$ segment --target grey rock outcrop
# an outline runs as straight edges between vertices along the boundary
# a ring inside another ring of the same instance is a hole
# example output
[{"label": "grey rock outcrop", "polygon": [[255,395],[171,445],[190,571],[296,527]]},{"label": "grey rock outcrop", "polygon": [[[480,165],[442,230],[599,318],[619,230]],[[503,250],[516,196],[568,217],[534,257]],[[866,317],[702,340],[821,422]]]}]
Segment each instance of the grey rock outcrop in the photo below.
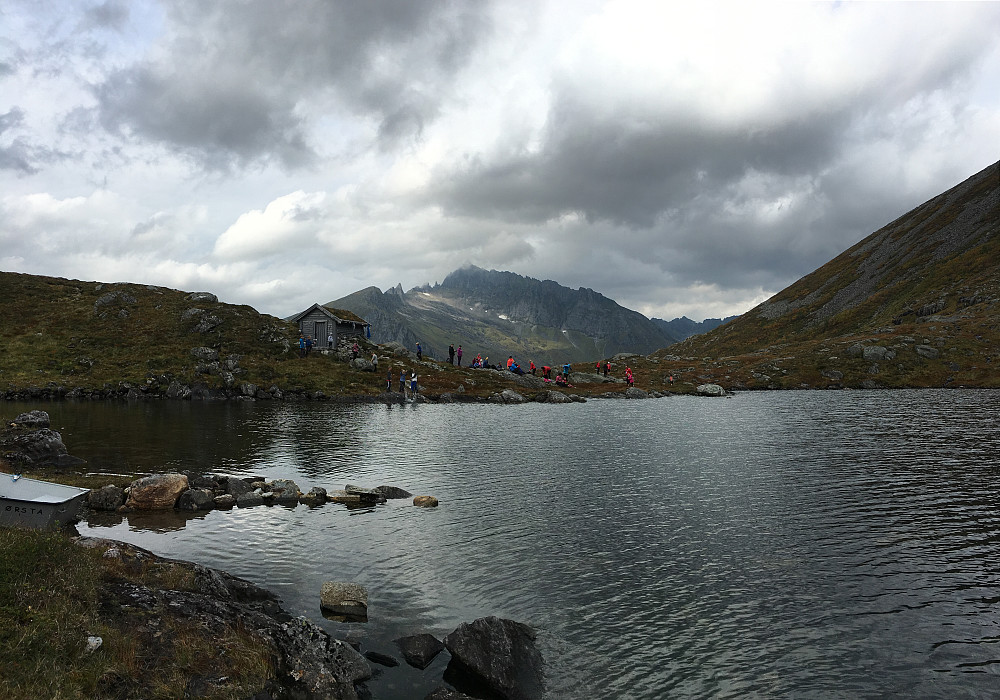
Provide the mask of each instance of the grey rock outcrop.
[{"label": "grey rock outcrop", "polygon": [[272,495],[274,502],[296,502],[299,500],[301,493],[297,484],[291,480],[279,479],[267,483],[266,488]]},{"label": "grey rock outcrop", "polygon": [[68,452],[59,432],[47,428],[43,428],[15,436],[3,441],[4,456],[13,460],[35,464],[51,464],[58,465],[64,462],[68,456]]},{"label": "grey rock outcrop", "polygon": [[406,490],[399,487],[387,485],[383,485],[375,488],[374,491],[378,492],[386,499],[403,499],[410,498],[414,495]]},{"label": "grey rock outcrop", "polygon": [[[356,686],[372,676],[371,667],[363,657],[346,643],[333,639],[317,625],[303,617],[293,618],[283,610],[274,594],[251,583],[222,571],[191,563],[171,560],[171,565],[185,567],[193,573],[194,590],[177,591],[131,583],[109,587],[110,603],[124,610],[133,610],[145,615],[194,621],[209,630],[230,627],[237,622],[252,636],[265,643],[273,655],[274,679],[280,687],[274,697],[291,698],[336,698],[346,700],[357,700],[359,696]],[[77,544],[90,548],[100,548],[141,567],[147,562],[166,561],[143,549],[121,542],[82,537],[76,539]]]},{"label": "grey rock outcrop", "polygon": [[542,403],[573,403],[573,399],[561,392],[553,390],[550,390],[541,392],[535,396],[534,401]]},{"label": "grey rock outcrop", "polygon": [[536,700],[544,695],[543,659],[535,644],[536,634],[531,628],[521,623],[491,616],[463,624],[444,638],[444,644],[452,656],[445,678],[461,690],[468,685],[482,684],[491,692],[512,700]]},{"label": "grey rock outcrop", "polygon": [[325,503],[327,500],[327,489],[320,487],[312,487],[309,492],[302,494],[299,500],[304,503],[313,505]]},{"label": "grey rock outcrop", "polygon": [[219,354],[218,350],[208,347],[201,346],[203,347],[198,347],[192,348],[190,352],[192,356],[201,361],[206,363],[215,362],[219,360]]},{"label": "grey rock outcrop", "polygon": [[724,388],[717,384],[701,384],[696,387],[697,394],[704,396],[718,397],[727,395]]},{"label": "grey rock outcrop", "polygon": [[189,488],[181,494],[177,501],[177,509],[190,511],[209,510],[214,506],[214,495],[211,489],[197,488]]},{"label": "grey rock outcrop", "polygon": [[917,345],[915,348],[915,352],[920,356],[927,359],[937,359],[940,355],[939,350],[929,345]]},{"label": "grey rock outcrop", "polygon": [[525,403],[527,401],[523,395],[511,389],[504,389],[502,392],[491,395],[489,399],[490,403],[515,404]]},{"label": "grey rock outcrop", "polygon": [[229,477],[225,479],[223,487],[225,492],[237,498],[253,491],[253,489],[247,481],[236,477]]},{"label": "grey rock outcrop", "polygon": [[264,502],[264,498],[259,490],[254,490],[243,494],[236,498],[236,503],[238,507],[243,508],[253,507],[262,505]]},{"label": "grey rock outcrop", "polygon": [[50,417],[47,412],[39,410],[33,410],[28,412],[19,414],[12,422],[20,426],[33,429],[50,428]]}]

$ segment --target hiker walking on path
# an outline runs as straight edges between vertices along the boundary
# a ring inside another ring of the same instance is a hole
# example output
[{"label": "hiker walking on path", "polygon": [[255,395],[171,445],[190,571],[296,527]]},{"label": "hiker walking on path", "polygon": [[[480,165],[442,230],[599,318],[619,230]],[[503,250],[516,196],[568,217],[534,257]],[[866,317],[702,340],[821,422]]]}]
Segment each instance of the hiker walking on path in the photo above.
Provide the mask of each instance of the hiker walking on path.
[{"label": "hiker walking on path", "polygon": [[416,352],[418,360],[422,360],[422,350],[421,345],[418,341],[416,344]]}]

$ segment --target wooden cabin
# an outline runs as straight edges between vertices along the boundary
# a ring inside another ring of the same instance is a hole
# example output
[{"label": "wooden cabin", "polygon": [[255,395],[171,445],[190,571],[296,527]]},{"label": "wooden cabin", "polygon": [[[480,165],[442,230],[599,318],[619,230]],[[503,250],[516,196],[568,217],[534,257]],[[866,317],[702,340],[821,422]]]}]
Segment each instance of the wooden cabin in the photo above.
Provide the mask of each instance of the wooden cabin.
[{"label": "wooden cabin", "polygon": [[364,336],[370,324],[355,314],[349,311],[321,305],[317,303],[305,310],[291,317],[292,321],[298,324],[299,333],[304,336],[311,336],[320,348],[326,347],[328,336],[332,331],[334,348],[342,338],[349,337]]}]

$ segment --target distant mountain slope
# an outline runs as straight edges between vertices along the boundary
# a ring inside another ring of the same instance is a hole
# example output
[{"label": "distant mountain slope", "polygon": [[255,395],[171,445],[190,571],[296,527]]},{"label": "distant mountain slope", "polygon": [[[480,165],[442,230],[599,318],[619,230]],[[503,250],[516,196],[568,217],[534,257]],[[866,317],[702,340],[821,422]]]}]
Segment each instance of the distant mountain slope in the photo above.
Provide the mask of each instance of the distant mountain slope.
[{"label": "distant mountain slope", "polygon": [[730,316],[724,319],[708,318],[701,322],[697,322],[683,316],[670,321],[657,318],[649,319],[667,335],[675,338],[679,341],[692,336],[708,332],[727,322],[738,317]]},{"label": "distant mountain slope", "polygon": [[329,303],[353,311],[372,323],[372,339],[377,342],[398,341],[411,348],[419,341],[427,354],[442,359],[447,358],[448,344],[462,345],[468,362],[477,353],[489,356],[493,362],[512,354],[526,362],[557,364],[608,357],[620,352],[648,353],[676,342],[676,337],[667,333],[640,313],[627,309],[591,289],[573,290],[551,281],[541,281],[509,272],[488,271],[470,265],[449,274],[442,283],[415,288],[406,293],[398,286],[383,293],[373,286]]},{"label": "distant mountain slope", "polygon": [[[675,355],[730,357],[755,353],[780,355],[799,365],[800,374],[811,367],[814,386],[817,376],[837,377],[855,358],[868,377],[856,383],[868,386],[930,386],[946,384],[994,385],[998,374],[996,349],[1000,334],[997,318],[1000,302],[1000,163],[996,163],[902,216],[747,313],[709,333],[688,339],[667,351]],[[863,348],[876,345],[884,349],[867,351]]]}]

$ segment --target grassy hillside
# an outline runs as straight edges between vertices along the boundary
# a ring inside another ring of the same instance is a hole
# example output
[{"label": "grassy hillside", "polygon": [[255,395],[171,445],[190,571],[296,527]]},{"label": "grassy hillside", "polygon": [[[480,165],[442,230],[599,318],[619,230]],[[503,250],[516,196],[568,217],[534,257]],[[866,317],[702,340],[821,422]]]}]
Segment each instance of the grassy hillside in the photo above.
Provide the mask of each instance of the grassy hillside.
[{"label": "grassy hillside", "polygon": [[[662,360],[668,357],[699,358],[700,374],[717,378],[726,386],[756,388],[855,386],[861,387],[1000,386],[997,350],[1000,332],[1000,166],[996,164],[904,215],[754,309],[710,333],[693,337],[655,355]],[[667,364],[684,365],[684,360]]]},{"label": "grassy hillside", "polygon": [[[0,396],[166,396],[172,383],[201,388],[202,395],[243,395],[243,388],[250,384],[269,394],[273,386],[286,398],[314,397],[318,391],[327,397],[375,397],[385,390],[385,371],[392,369],[395,388],[400,370],[418,372],[421,393],[432,399],[446,392],[470,398],[484,398],[513,385],[511,374],[452,367],[446,360],[417,362],[415,358],[391,346],[376,346],[360,338],[363,359],[375,352],[381,357],[378,374],[354,368],[336,354],[314,353],[304,360],[298,357],[297,329],[293,323],[259,313],[250,307],[221,303],[209,295],[135,284],[112,284],[0,272]],[[574,393],[592,395],[625,388],[597,383],[575,387]],[[192,348],[210,347],[218,352],[218,363],[206,362],[192,354]],[[467,349],[466,364],[475,353]],[[578,366],[590,370],[590,361]]]}]

